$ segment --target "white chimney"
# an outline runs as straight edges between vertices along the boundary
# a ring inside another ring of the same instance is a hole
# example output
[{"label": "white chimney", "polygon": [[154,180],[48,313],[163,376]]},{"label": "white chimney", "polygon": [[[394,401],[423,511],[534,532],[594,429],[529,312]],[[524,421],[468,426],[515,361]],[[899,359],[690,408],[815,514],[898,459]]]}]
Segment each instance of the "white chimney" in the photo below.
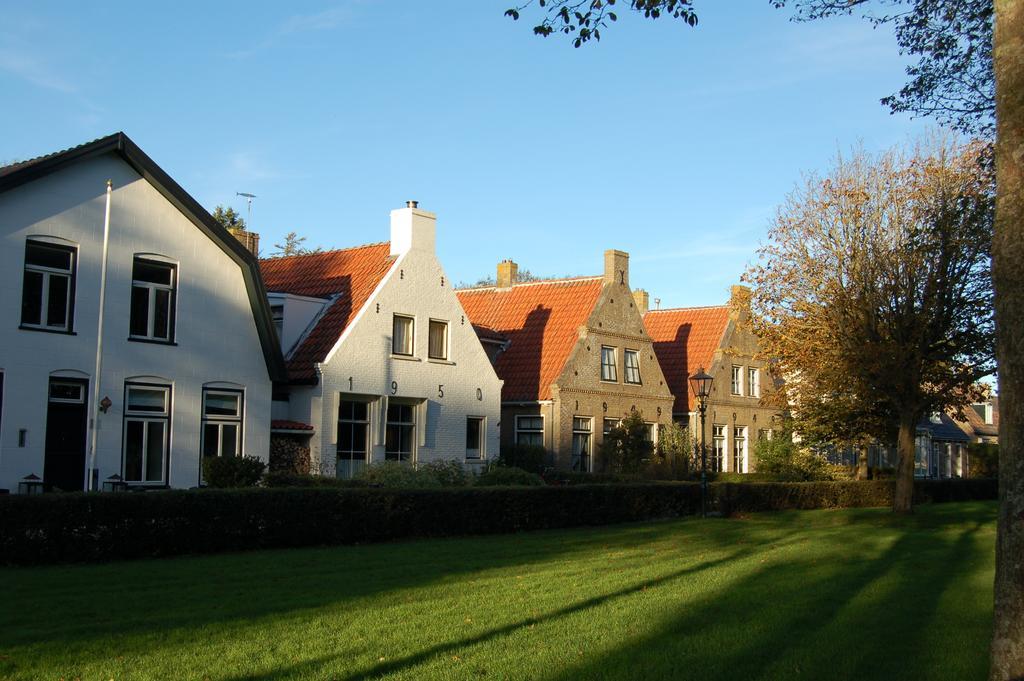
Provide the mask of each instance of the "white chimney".
[{"label": "white chimney", "polygon": [[413,250],[435,252],[436,230],[436,215],[418,208],[418,201],[408,201],[406,208],[392,210],[390,214],[391,226],[390,252],[392,256],[401,255]]}]

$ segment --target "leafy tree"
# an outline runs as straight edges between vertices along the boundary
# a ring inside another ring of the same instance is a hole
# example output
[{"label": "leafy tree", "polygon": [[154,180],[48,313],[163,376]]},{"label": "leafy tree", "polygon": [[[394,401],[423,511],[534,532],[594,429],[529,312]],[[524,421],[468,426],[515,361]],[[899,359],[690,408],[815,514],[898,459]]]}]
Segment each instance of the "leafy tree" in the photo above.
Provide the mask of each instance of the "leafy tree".
[{"label": "leafy tree", "polygon": [[275,251],[269,257],[284,257],[298,255],[303,255],[321,252],[322,248],[318,247],[314,249],[305,248],[301,245],[306,241],[306,237],[300,237],[296,232],[292,231],[285,235],[284,244],[274,244]]},{"label": "leafy tree", "polygon": [[824,457],[805,446],[800,446],[794,442],[791,431],[777,431],[771,439],[760,439],[754,447],[758,473],[766,474],[785,481],[809,481],[829,479],[829,465]]},{"label": "leafy tree", "polygon": [[624,473],[639,473],[651,460],[654,450],[654,446],[650,436],[649,427],[644,421],[641,413],[633,411],[605,435],[600,449],[603,461],[615,472]]},{"label": "leafy tree", "polygon": [[761,338],[763,354],[775,359],[775,370],[788,379],[781,392],[792,395],[798,430],[805,404],[818,402],[828,417],[841,417],[843,408],[851,408],[858,426],[871,431],[873,419],[898,426],[897,485],[893,510],[907,513],[912,507],[916,426],[929,413],[963,406],[976,397],[977,381],[993,370],[992,292],[989,251],[992,234],[993,177],[980,162],[980,145],[960,148],[938,141],[930,148],[915,147],[909,154],[894,150],[874,158],[860,151],[850,159],[839,158],[828,178],[809,177],[780,209],[769,231],[769,242],[759,250],[760,260],[744,276],[755,285],[752,304],[755,330]]},{"label": "leafy tree", "polygon": [[212,213],[212,217],[226,229],[244,230],[246,226],[245,220],[231,207],[226,208],[219,204]]},{"label": "leafy tree", "polygon": [[[496,285],[496,280],[493,274],[479,278],[474,284],[469,284],[465,282],[459,282],[454,288],[472,288],[492,286]],[[530,270],[523,268],[517,271],[516,278],[517,283],[540,281],[550,278],[533,274]],[[566,279],[573,275],[566,275]]]}]

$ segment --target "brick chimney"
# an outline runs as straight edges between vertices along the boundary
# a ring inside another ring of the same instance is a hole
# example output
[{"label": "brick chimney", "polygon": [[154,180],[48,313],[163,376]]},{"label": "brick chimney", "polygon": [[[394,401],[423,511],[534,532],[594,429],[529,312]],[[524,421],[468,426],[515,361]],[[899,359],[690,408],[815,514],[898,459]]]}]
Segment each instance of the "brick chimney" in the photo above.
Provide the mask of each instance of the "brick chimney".
[{"label": "brick chimney", "polygon": [[642,289],[636,289],[632,291],[635,303],[641,315],[646,313],[649,309],[649,293]]},{"label": "brick chimney", "polygon": [[260,238],[258,233],[236,228],[229,228],[228,231],[248,250],[256,257],[259,258],[259,240]]},{"label": "brick chimney", "polygon": [[498,263],[497,267],[496,282],[496,287],[500,289],[506,289],[510,288],[517,282],[518,266],[515,262],[510,259],[506,259]]},{"label": "brick chimney", "polygon": [[611,283],[618,283],[627,286],[629,285],[629,256],[626,252],[615,250],[606,250],[604,253],[604,281],[606,284]]},{"label": "brick chimney", "polygon": [[418,201],[408,201],[405,208],[392,210],[390,214],[391,226],[390,255],[394,256],[401,255],[413,250],[434,252],[436,240],[436,214],[418,208]]}]

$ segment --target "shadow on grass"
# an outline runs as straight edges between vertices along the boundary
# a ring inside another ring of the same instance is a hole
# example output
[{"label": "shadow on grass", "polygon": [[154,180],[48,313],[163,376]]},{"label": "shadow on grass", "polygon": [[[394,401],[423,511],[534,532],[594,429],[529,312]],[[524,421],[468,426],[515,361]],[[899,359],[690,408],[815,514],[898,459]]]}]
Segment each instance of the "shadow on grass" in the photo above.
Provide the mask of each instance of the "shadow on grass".
[{"label": "shadow on grass", "polygon": [[[482,644],[518,631],[603,605],[615,599],[629,596],[683,577],[725,565],[752,553],[752,549],[746,549],[712,561],[707,561],[652,578],[623,589],[590,598],[536,617],[531,617],[463,639],[429,647],[407,656],[376,665],[369,669],[356,672],[343,676],[331,677],[337,681],[355,681],[359,679],[374,678],[411,669],[437,656],[450,654],[473,645]],[[287,676],[299,678],[312,673],[335,660],[338,656],[325,656],[284,669],[280,669],[264,674],[234,676],[228,681],[267,681]]]},{"label": "shadow on grass", "polygon": [[987,652],[982,648],[970,674],[948,669],[943,675],[932,659],[937,653],[929,644],[934,627],[956,627],[956,622],[934,622],[941,597],[977,554],[971,547],[981,523],[951,539],[908,532],[897,539],[880,557],[853,565],[823,566],[804,561],[775,565],[756,572],[723,593],[709,594],[702,602],[662,624],[657,632],[548,677],[549,681],[584,679],[885,679],[986,678]]}]

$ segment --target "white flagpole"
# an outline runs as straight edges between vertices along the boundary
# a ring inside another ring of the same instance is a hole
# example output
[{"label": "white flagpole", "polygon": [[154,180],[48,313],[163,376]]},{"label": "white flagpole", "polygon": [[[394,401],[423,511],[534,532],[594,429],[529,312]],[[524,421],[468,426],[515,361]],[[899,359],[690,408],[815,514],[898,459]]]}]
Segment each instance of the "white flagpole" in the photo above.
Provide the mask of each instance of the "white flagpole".
[{"label": "white flagpole", "polygon": [[94,474],[96,463],[99,416],[100,380],[102,365],[102,351],[106,276],[108,253],[112,188],[112,180],[107,180],[100,284],[96,354],[93,387],[90,458],[86,490],[94,492]]}]

